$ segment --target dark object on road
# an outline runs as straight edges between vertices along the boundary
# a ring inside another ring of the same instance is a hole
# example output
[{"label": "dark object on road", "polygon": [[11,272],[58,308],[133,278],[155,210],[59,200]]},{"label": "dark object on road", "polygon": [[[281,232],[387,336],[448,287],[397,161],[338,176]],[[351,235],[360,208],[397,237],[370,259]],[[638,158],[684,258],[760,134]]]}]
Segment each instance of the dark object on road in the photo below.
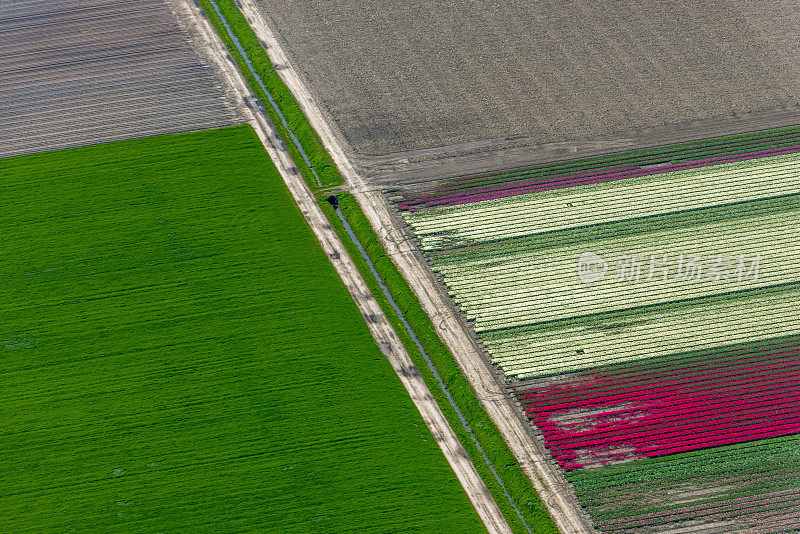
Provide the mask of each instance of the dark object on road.
[{"label": "dark object on road", "polygon": [[326,198],[326,199],[332,206],[334,209],[338,209],[339,205],[339,200],[337,195],[331,195]]}]

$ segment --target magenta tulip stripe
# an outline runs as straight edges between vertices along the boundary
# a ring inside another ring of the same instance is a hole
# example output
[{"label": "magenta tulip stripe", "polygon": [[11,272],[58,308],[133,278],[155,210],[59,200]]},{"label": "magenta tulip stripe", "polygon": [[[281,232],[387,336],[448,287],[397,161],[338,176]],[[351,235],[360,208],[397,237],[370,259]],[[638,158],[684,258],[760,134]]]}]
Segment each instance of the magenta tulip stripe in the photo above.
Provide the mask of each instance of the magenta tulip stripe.
[{"label": "magenta tulip stripe", "polygon": [[800,127],[791,127],[678,145],[641,150],[581,160],[539,165],[534,167],[464,176],[452,179],[437,189],[423,193],[407,193],[399,195],[398,206],[404,210],[413,210],[469,202],[597,182],[668,171],[670,167],[684,165],[688,168],[747,159],[764,155],[785,153],[800,150]]},{"label": "magenta tulip stripe", "polygon": [[792,146],[768,149],[740,154],[736,154],[683,162],[611,168],[598,171],[552,177],[546,180],[535,180],[473,189],[466,191],[449,192],[446,187],[429,196],[422,196],[398,202],[398,208],[410,211],[438,206],[458,205],[479,201],[497,199],[529,193],[533,193],[651,175],[741,161],[770,156],[800,152],[800,144]]},{"label": "magenta tulip stripe", "polygon": [[394,193],[393,199],[431,265],[532,424],[541,431],[547,448],[574,487],[582,504],[601,533],[726,532],[777,533],[800,529],[800,186],[800,126],[660,148],[458,178],[431,192]]},{"label": "magenta tulip stripe", "polygon": [[576,373],[574,382],[518,391],[517,395],[527,414],[545,434],[547,447],[564,468],[597,467],[630,459],[656,456],[800,432],[800,342],[792,342],[764,347],[749,353],[714,353],[704,358],[690,357],[664,371],[651,362],[616,370]]}]

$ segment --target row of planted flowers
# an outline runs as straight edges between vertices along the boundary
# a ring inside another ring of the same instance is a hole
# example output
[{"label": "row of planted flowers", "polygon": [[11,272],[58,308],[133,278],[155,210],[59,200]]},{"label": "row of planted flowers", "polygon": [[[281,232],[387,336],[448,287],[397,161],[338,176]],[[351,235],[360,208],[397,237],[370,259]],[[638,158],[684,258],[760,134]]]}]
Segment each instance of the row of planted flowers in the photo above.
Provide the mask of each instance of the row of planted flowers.
[{"label": "row of planted flowers", "polygon": [[627,457],[651,457],[707,447],[800,432],[800,344],[796,339],[786,342],[755,347],[751,352],[732,351],[711,352],[703,355],[691,354],[679,359],[664,369],[658,369],[658,362],[640,362],[634,366],[578,373],[575,382],[519,391],[517,396],[529,416],[544,433],[548,447],[565,469],[583,468],[582,458],[598,459],[609,451],[624,450]]},{"label": "row of planted flowers", "polygon": [[686,532],[710,528],[714,531],[760,533],[781,533],[800,528],[800,436],[796,434],[697,450],[593,469],[568,470],[567,477],[574,486],[582,503],[591,514],[597,528],[603,533],[638,534],[684,528]]},{"label": "row of planted flowers", "polygon": [[412,210],[508,196],[529,192],[616,179],[680,168],[688,168],[742,160],[765,155],[796,151],[800,145],[800,127],[790,127],[676,145],[638,150],[598,157],[538,165],[531,167],[457,177],[434,190],[421,193],[407,192],[398,197],[398,206],[404,210]]}]

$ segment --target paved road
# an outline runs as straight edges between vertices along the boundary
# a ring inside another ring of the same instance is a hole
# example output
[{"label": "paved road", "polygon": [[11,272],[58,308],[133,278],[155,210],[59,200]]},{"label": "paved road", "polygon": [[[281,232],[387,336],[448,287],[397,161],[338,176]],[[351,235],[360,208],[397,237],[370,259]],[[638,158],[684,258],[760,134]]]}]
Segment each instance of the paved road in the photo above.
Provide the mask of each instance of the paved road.
[{"label": "paved road", "polygon": [[[275,143],[276,129],[263,112],[256,109],[251,111],[251,123],[277,167],[306,220],[362,313],[371,332],[402,382],[489,532],[495,534],[512,532],[488,489],[478,474],[468,454],[459,441],[403,345],[354,264],[333,228],[322,212],[314,196],[297,170],[287,151]],[[254,97],[240,75],[225,58],[224,46],[195,6],[185,1],[182,6],[186,13],[191,15],[198,34],[203,36],[208,49],[216,55],[217,63],[226,74],[227,80],[245,102]]]},{"label": "paved road", "polygon": [[342,173],[368,219],[379,235],[398,268],[414,290],[426,312],[432,318],[440,336],[448,346],[473,387],[482,405],[501,432],[508,445],[540,495],[561,532],[565,534],[582,534],[595,532],[588,517],[582,510],[572,488],[566,481],[557,465],[550,461],[542,441],[532,434],[529,426],[496,379],[476,343],[448,301],[441,287],[419,253],[406,237],[393,217],[388,201],[382,193],[371,189],[363,178],[357,173],[330,125],[331,121],[322,111],[296,72],[252,0],[241,0],[242,10],[259,38],[266,44],[272,62],[283,66],[279,74],[292,91]]}]

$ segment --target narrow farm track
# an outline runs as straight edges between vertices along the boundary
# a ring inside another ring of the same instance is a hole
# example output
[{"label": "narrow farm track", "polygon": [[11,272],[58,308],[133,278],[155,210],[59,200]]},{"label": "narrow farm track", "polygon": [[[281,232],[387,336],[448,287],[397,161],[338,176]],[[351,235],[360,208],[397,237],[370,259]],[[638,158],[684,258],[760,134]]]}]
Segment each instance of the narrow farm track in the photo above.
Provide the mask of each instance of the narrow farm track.
[{"label": "narrow farm track", "polygon": [[399,230],[386,199],[380,192],[370,189],[363,178],[358,174],[343,148],[328,119],[292,66],[253,0],[241,0],[241,9],[259,39],[268,46],[267,50],[273,63],[283,65],[279,73],[285,84],[289,87],[345,178],[350,189],[396,265],[418,297],[426,313],[432,318],[440,336],[452,352],[488,414],[499,429],[510,448],[546,505],[560,531],[566,534],[582,534],[594,531],[590,520],[581,509],[573,489],[567,482],[555,463],[549,457],[539,435],[535,435],[516,406],[496,379],[481,351],[454,310],[421,255],[407,243],[405,234]]},{"label": "narrow farm track", "polygon": [[[250,122],[276,165],[302,213],[365,318],[372,334],[408,392],[487,529],[491,533],[511,533],[510,528],[485,484],[478,474],[468,454],[459,441],[390,323],[367,286],[332,226],[325,217],[312,193],[297,170],[287,151],[274,143],[277,133],[274,126],[262,111],[250,111]],[[193,31],[202,37],[206,47],[243,103],[255,99],[239,71],[225,59],[226,49],[197,6],[184,0],[178,6],[190,17],[194,25]]]}]

